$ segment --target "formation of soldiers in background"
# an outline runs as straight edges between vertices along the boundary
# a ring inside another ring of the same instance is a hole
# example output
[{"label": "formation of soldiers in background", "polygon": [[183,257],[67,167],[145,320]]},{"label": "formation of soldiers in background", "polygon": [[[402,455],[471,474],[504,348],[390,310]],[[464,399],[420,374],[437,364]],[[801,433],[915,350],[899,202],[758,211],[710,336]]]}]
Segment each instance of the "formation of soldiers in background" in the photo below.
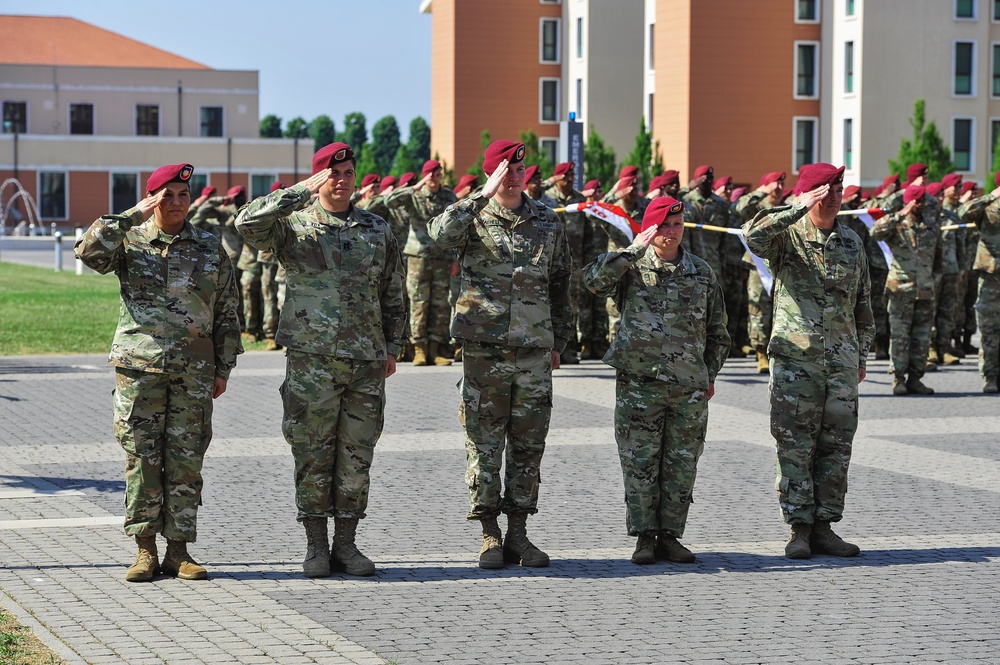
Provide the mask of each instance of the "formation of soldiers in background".
[{"label": "formation of soldiers in background", "polygon": [[[905,181],[891,174],[871,194],[852,184],[844,189],[843,210],[879,209],[891,216],[903,211],[906,188],[923,187],[923,204],[902,217],[920,216],[919,228],[896,233],[883,222],[881,230],[870,229],[859,216],[849,215],[842,219],[863,239],[868,257],[877,334],[874,350],[876,360],[891,360],[895,395],[934,393],[921,380],[924,373],[955,365],[979,350],[971,342],[977,330],[976,306],[981,268],[975,267],[981,232],[975,226],[992,200],[959,174],[948,174],[939,182],[927,182],[927,166],[915,163],[908,168]],[[461,278],[453,254],[438,247],[427,233],[427,223],[451,204],[474,193],[481,184],[475,175],[464,175],[452,189],[443,185],[440,164],[431,160],[420,175],[408,172],[399,177],[371,174],[363,177],[353,203],[388,220],[402,253],[409,313],[407,345],[400,360],[418,365],[448,365],[461,358],[462,349],[448,333]],[[528,196],[558,211],[573,204],[599,202],[616,204],[639,225],[650,201],[667,195],[685,202],[685,222],[736,229],[764,209],[784,205],[794,191],[783,172],[764,173],[757,188],[736,187],[732,177],[715,175],[712,165],[699,166],[690,182],[682,187],[678,172],[672,169],[652,178],[642,194],[638,167],[626,165],[605,195],[601,181],[589,180],[581,191],[574,189],[574,164],[561,162],[547,180],[536,165],[526,170]],[[241,316],[244,341],[265,341],[268,351],[282,348],[274,340],[282,299],[283,269],[269,252],[259,252],[244,242],[232,225],[247,197],[245,188],[238,186],[217,197],[214,187],[206,187],[190,207],[189,221],[218,235],[236,268],[243,301]],[[729,358],[756,357],[758,373],[768,373],[767,347],[771,333],[772,299],[738,235],[690,227],[683,246],[707,261],[723,283],[732,346]],[[582,284],[582,268],[604,253],[630,243],[620,231],[581,212],[562,212],[574,264],[571,291],[577,333],[561,364],[603,358],[621,320],[612,300],[597,297]],[[985,392],[995,392],[998,362],[987,354],[980,362]],[[979,316],[998,317],[991,307]],[[892,249],[885,253],[878,240]],[[271,191],[285,186],[277,181]]]}]

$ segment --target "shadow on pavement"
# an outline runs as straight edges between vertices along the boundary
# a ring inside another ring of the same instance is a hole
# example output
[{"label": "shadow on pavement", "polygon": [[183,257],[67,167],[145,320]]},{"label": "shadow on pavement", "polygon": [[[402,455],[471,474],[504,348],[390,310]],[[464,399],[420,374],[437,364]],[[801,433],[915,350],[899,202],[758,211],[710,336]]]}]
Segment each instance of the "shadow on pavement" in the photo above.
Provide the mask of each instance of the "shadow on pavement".
[{"label": "shadow on pavement", "polygon": [[7,489],[43,489],[48,490],[53,488],[44,486],[49,484],[59,490],[80,490],[91,489],[103,492],[116,492],[125,493],[125,480],[115,480],[95,478],[69,478],[54,476],[42,476],[0,475],[0,485]]}]

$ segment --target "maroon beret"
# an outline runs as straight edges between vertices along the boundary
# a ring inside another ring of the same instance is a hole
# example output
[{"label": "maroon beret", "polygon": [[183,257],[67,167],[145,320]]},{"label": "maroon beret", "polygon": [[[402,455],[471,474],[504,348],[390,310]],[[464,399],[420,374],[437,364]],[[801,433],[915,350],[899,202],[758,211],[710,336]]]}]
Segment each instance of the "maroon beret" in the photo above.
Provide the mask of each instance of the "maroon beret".
[{"label": "maroon beret", "polygon": [[934,182],[927,185],[925,189],[927,194],[935,197],[942,193],[944,187],[942,182]]},{"label": "maroon beret", "polygon": [[380,184],[380,189],[385,190],[386,188],[395,186],[397,183],[397,179],[395,176],[387,175],[381,179]]},{"label": "maroon beret", "polygon": [[416,179],[416,174],[413,172],[405,172],[399,177],[398,184],[401,187],[405,187],[413,184]]},{"label": "maroon beret", "polygon": [[492,175],[502,161],[506,159],[509,164],[517,163],[523,161],[525,153],[525,147],[523,143],[506,140],[497,140],[490,144],[485,150],[483,167],[484,171],[487,175]]},{"label": "maroon beret", "polygon": [[574,162],[562,162],[557,165],[554,170],[554,175],[557,176],[564,175],[570,171],[574,169]]},{"label": "maroon beret", "polygon": [[880,196],[882,192],[884,189],[884,185],[879,185],[875,187],[873,191],[873,195],[876,197]]},{"label": "maroon beret", "polygon": [[540,169],[538,165],[533,165],[526,168],[524,176],[524,182],[527,183],[536,177],[540,177]]},{"label": "maroon beret", "polygon": [[958,186],[962,181],[962,175],[955,173],[951,173],[944,176],[941,181],[942,188],[945,189]]},{"label": "maroon beret", "polygon": [[649,184],[649,191],[653,191],[662,187],[666,184],[664,176],[660,175],[652,178]]},{"label": "maroon beret", "polygon": [[906,171],[906,177],[908,181],[913,182],[917,177],[928,174],[928,168],[926,164],[920,163],[914,163],[909,166]]},{"label": "maroon beret", "polygon": [[637,176],[627,176],[620,178],[620,184],[619,186],[622,190],[626,188],[631,187],[635,185],[637,181]]},{"label": "maroon beret", "polygon": [[664,187],[672,184],[680,184],[679,176],[679,172],[674,170],[667,170],[663,172],[662,176],[664,179]]},{"label": "maroon beret", "polygon": [[900,176],[893,174],[889,174],[883,181],[881,188],[878,193],[880,193],[891,184],[895,185],[898,190],[900,186]]},{"label": "maroon beret", "polygon": [[380,180],[380,176],[376,173],[371,173],[363,177],[361,184],[362,188],[374,184]]},{"label": "maroon beret", "polygon": [[630,165],[624,165],[621,169],[619,175],[619,179],[630,177],[637,177],[639,173],[638,167]]},{"label": "maroon beret", "polygon": [[461,190],[467,187],[475,188],[478,183],[478,176],[470,174],[467,174],[462,176],[459,180],[457,185],[456,190]]},{"label": "maroon beret", "polygon": [[684,208],[684,204],[669,196],[663,196],[655,199],[648,205],[643,216],[641,231],[644,231],[652,227],[657,227],[665,222],[670,215],[681,214]]},{"label": "maroon beret", "polygon": [[441,163],[437,160],[431,159],[425,162],[422,167],[421,172],[421,176],[425,176],[433,172],[437,168],[441,167]]},{"label": "maroon beret", "polygon": [[843,195],[843,200],[848,200],[857,195],[861,193],[861,188],[856,185],[851,185],[844,188]]},{"label": "maroon beret", "polygon": [[714,174],[714,168],[710,165],[701,165],[695,169],[693,177],[695,179],[705,176],[709,174]]},{"label": "maroon beret", "polygon": [[[962,188],[962,193],[964,194],[971,190],[977,188],[977,184],[973,181],[964,181]],[[1000,185],[1000,171],[998,171],[998,176],[995,176],[994,180],[996,185]]]},{"label": "maroon beret", "polygon": [[235,186],[231,187],[227,190],[226,197],[230,199],[234,199],[238,196],[242,195],[246,196],[246,191],[244,186],[240,185]]},{"label": "maroon beret", "polygon": [[287,186],[281,181],[276,181],[270,186],[269,192],[272,193],[280,189],[283,189]]},{"label": "maroon beret", "polygon": [[800,170],[799,178],[796,184],[795,191],[800,194],[817,188],[823,185],[831,185],[837,182],[841,182],[846,168],[845,166],[837,167],[828,163],[816,163],[803,166]]},{"label": "maroon beret", "polygon": [[146,191],[151,194],[155,192],[167,184],[172,182],[187,183],[190,179],[194,171],[194,166],[186,163],[162,166],[154,171],[147,180]]},{"label": "maroon beret", "polygon": [[747,191],[748,187],[738,187],[733,190],[730,197],[730,202],[734,203],[740,199]]},{"label": "maroon beret", "polygon": [[922,199],[926,192],[926,187],[915,185],[910,185],[904,192],[903,199],[904,205],[918,199]]},{"label": "maroon beret", "polygon": [[713,186],[713,190],[717,190],[724,187],[732,185],[732,176],[724,176],[715,179]]},{"label": "maroon beret", "polygon": [[335,142],[322,148],[315,153],[312,162],[312,173],[315,174],[338,163],[354,159],[355,153],[346,143],[340,142]]},{"label": "maroon beret", "polygon": [[205,186],[201,192],[201,196],[209,197],[215,194],[217,190],[214,186]]},{"label": "maroon beret", "polygon": [[583,188],[582,192],[586,192],[588,191],[595,192],[601,187],[601,183],[599,179],[594,179],[586,182]]},{"label": "maroon beret", "polygon": [[770,172],[765,174],[761,177],[760,184],[762,187],[778,181],[784,181],[786,177],[786,173],[784,172],[774,171],[776,172]]}]

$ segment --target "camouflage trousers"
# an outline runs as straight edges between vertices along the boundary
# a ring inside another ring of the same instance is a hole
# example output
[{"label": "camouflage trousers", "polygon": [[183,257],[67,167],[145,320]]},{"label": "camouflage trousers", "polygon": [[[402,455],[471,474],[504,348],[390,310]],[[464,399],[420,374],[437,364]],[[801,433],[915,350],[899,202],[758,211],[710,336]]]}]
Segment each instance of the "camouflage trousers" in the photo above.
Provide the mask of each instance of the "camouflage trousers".
[{"label": "camouflage trousers", "polygon": [[261,287],[262,265],[257,261],[242,270],[240,278],[240,289],[242,300],[244,325],[241,330],[251,334],[262,335],[262,300]]},{"label": "camouflage trousers", "polygon": [[[466,481],[470,491],[470,509],[467,519],[479,519],[517,512],[536,513],[540,480],[540,467],[549,425],[552,401],[551,349],[524,348],[464,341],[462,403],[460,407],[460,420],[465,427],[467,462]],[[503,494],[501,499],[501,465],[505,460]]]},{"label": "camouflage trousers", "polygon": [[955,329],[955,310],[958,305],[957,297],[958,279],[958,274],[941,274],[935,283],[935,315],[932,336],[939,355],[943,355],[951,346],[951,342]]},{"label": "camouflage trousers", "polygon": [[354,360],[288,350],[286,360],[286,377],[280,389],[283,403],[282,433],[291,447],[295,465],[297,519],[301,521],[308,517],[365,518],[370,482],[369,475],[376,443],[382,431],[384,416],[385,361]]},{"label": "camouflage trousers", "polygon": [[728,319],[727,326],[732,342],[732,348],[739,349],[748,341],[748,318],[747,314],[748,300],[748,271],[743,268],[741,264],[728,263],[725,267],[725,273],[721,276]]},{"label": "camouflage trousers", "polygon": [[582,269],[574,268],[570,286],[570,294],[576,320],[577,338],[580,344],[595,345],[602,346],[607,337],[607,324],[608,316],[604,298],[597,297],[584,286],[582,276]]},{"label": "camouflage trousers", "polygon": [[887,294],[885,287],[888,275],[888,270],[870,270],[871,290],[871,305],[876,327],[876,340],[882,341],[887,347],[890,335],[887,307]]},{"label": "camouflage trousers", "polygon": [[617,374],[614,422],[616,439],[624,480],[627,532],[634,536],[644,532],[664,533],[680,538],[683,534],[689,509],[692,502],[698,460],[703,452],[708,419],[708,401],[706,392],[619,370]]},{"label": "camouflage trousers", "polygon": [[890,324],[890,339],[889,350],[892,373],[899,378],[903,378],[905,374],[916,379],[924,375],[930,343],[931,329],[934,318],[934,301],[928,299],[918,300],[914,291],[888,292],[888,312]]},{"label": "camouflage trousers", "polygon": [[766,354],[771,333],[773,318],[773,301],[771,296],[764,288],[759,274],[755,268],[749,272],[747,283],[747,291],[748,333],[750,344],[756,352]]},{"label": "camouflage trousers", "polygon": [[954,334],[956,338],[964,334],[973,335],[977,327],[977,318],[975,305],[978,300],[979,282],[979,275],[977,271],[967,270],[961,273],[957,289],[955,313],[955,330]]},{"label": "camouflage trousers", "polygon": [[801,521],[810,524],[820,521],[839,521],[843,514],[848,483],[848,472],[853,440],[858,424],[858,370],[797,361],[781,357],[771,357],[770,362],[770,430],[776,442],[778,474],[776,484],[780,508],[785,522]]},{"label": "camouflage trousers", "polygon": [[278,263],[263,263],[260,281],[260,289],[262,305],[262,331],[265,337],[272,337],[276,334],[280,315],[280,310],[278,304],[278,291],[279,285],[276,280],[278,269]]},{"label": "camouflage trousers", "polygon": [[438,259],[416,256],[408,256],[406,280],[408,297],[410,304],[410,341],[415,344],[422,344],[432,341],[446,344],[450,337],[449,329],[451,312],[449,303],[451,259]]},{"label": "camouflage trousers", "polygon": [[991,273],[983,273],[979,281],[978,298],[976,304],[976,317],[980,332],[979,369],[981,375],[984,380],[995,380],[1000,378],[1000,275]]},{"label": "camouflage trousers", "polygon": [[113,394],[114,432],[117,440],[126,453],[125,486],[125,533],[131,536],[147,536],[159,533],[170,539],[192,542],[196,540],[197,513],[201,500],[203,481],[201,473],[204,455],[212,438],[211,418],[213,407],[212,393],[213,377],[148,372],[116,367],[116,387]]}]

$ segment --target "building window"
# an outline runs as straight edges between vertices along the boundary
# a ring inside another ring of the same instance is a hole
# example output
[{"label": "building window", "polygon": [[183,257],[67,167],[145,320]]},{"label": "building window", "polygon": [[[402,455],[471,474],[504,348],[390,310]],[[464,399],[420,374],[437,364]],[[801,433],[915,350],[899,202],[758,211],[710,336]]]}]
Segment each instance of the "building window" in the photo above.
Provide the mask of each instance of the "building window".
[{"label": "building window", "polygon": [[845,43],[845,68],[844,91],[847,95],[854,92],[854,41],[849,41]]},{"label": "building window", "polygon": [[795,98],[818,98],[818,52],[819,46],[817,42],[795,42],[796,53],[795,68]]},{"label": "building window", "polygon": [[975,96],[974,81],[975,42],[955,42],[954,49],[954,68],[953,95]]},{"label": "building window", "polygon": [[191,200],[193,201],[201,195],[201,191],[208,185],[208,175],[203,173],[198,173],[194,173],[189,181],[189,185],[191,193]]},{"label": "building window", "polygon": [[540,63],[558,64],[560,62],[559,51],[559,19],[542,18],[540,22]]},{"label": "building window", "polygon": [[649,93],[647,103],[647,124],[648,130],[651,134],[653,130],[654,108],[654,93]]},{"label": "building window", "polygon": [[[67,174],[63,172],[43,172],[38,172],[38,179],[39,205],[41,217],[45,219],[67,220]],[[138,199],[134,199],[131,205],[135,205]]]},{"label": "building window", "polygon": [[540,81],[540,122],[558,122],[560,114],[559,111],[559,87],[560,79],[552,78],[542,78]]},{"label": "building window", "polygon": [[539,0],[540,4],[552,4],[557,5],[561,3],[561,0]]},{"label": "building window", "polygon": [[816,151],[818,118],[803,118],[797,117],[792,120],[794,124],[794,140],[793,150],[794,170],[796,174],[802,166],[816,162]]},{"label": "building window", "polygon": [[796,16],[795,21],[801,23],[819,23],[819,0],[796,0]]},{"label": "building window", "polygon": [[1000,0],[993,0],[993,5],[992,18],[994,22],[1000,22]]},{"label": "building window", "polygon": [[1000,97],[1000,44],[992,44],[992,58],[991,62],[992,68],[992,95],[995,96]]},{"label": "building window", "polygon": [[539,141],[539,152],[548,160],[550,164],[558,164],[558,139],[554,138],[541,138]]},{"label": "building window", "polygon": [[954,15],[956,19],[976,19],[976,0],[955,0],[954,7]]},{"label": "building window", "polygon": [[996,149],[998,137],[1000,137],[1000,120],[996,119],[991,119],[991,126],[990,157],[990,164],[991,166],[989,170],[992,171],[992,166],[996,158],[997,153]]},{"label": "building window", "polygon": [[200,136],[205,137],[220,137],[224,136],[223,120],[223,107],[212,106],[212,107],[207,106],[200,109]]},{"label": "building window", "polygon": [[70,104],[70,134],[79,135],[94,135],[93,104]]},{"label": "building window", "polygon": [[155,105],[136,105],[136,135],[141,136],[157,136],[160,134],[159,125],[159,106]]},{"label": "building window", "polygon": [[650,71],[655,70],[654,60],[655,32],[655,23],[651,23],[649,26],[648,37],[649,38],[648,55],[649,60],[648,67]]},{"label": "building window", "polygon": [[843,137],[844,153],[844,164],[847,170],[853,170],[853,119],[844,119],[844,133]]},{"label": "building window", "polygon": [[846,0],[845,5],[845,12],[846,16],[855,16],[855,0]]},{"label": "building window", "polygon": [[583,117],[582,111],[583,89],[583,78],[576,78],[576,103],[575,108],[578,120]]},{"label": "building window", "polygon": [[27,133],[27,102],[9,102],[5,101],[3,104],[3,133]]},{"label": "building window", "polygon": [[583,18],[581,17],[576,19],[576,56],[579,60],[583,58]]},{"label": "building window", "polygon": [[972,171],[973,157],[973,119],[969,118],[953,118],[952,147],[952,160],[957,171],[968,172]]},{"label": "building window", "polygon": [[275,175],[271,174],[265,175],[251,175],[250,190],[250,198],[254,199],[268,194],[271,186],[277,179]]},{"label": "building window", "polygon": [[141,198],[138,191],[138,176],[134,173],[111,173],[111,209],[113,213],[119,214],[133,207]]}]

